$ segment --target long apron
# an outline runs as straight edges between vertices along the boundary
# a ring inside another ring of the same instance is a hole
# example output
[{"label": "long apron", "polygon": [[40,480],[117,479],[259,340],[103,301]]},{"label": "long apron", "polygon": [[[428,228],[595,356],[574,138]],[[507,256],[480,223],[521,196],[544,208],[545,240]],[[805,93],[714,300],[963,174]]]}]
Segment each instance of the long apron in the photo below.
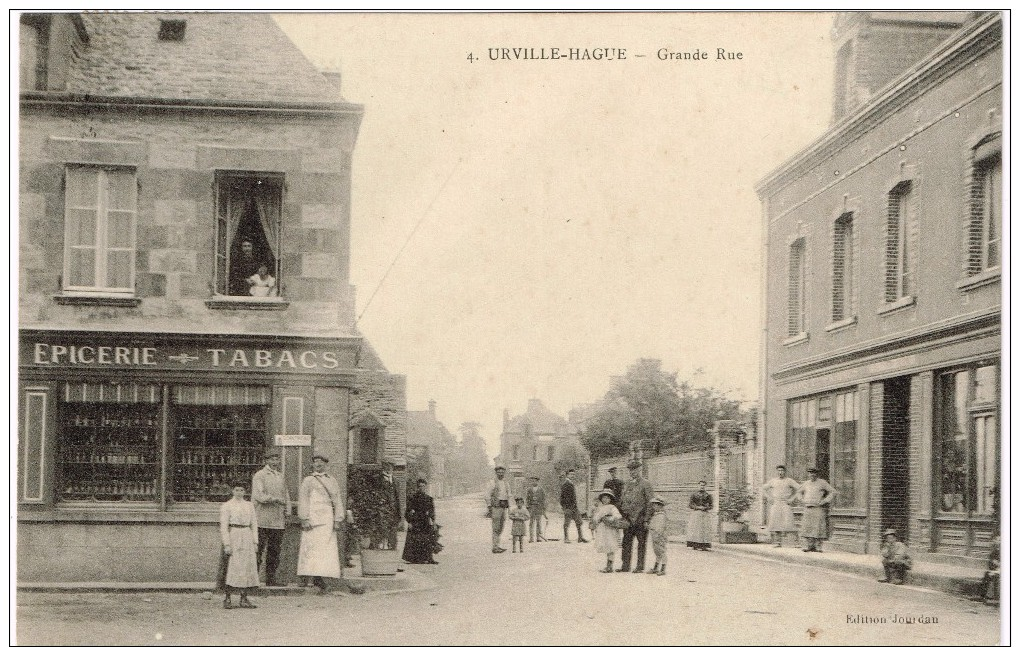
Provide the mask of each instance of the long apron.
[{"label": "long apron", "polygon": [[340,568],[337,538],[333,522],[333,504],[324,488],[312,488],[309,497],[309,508],[318,510],[323,516],[311,515],[315,518],[329,518],[329,522],[302,531],[297,574],[301,576],[310,576],[340,578]]}]

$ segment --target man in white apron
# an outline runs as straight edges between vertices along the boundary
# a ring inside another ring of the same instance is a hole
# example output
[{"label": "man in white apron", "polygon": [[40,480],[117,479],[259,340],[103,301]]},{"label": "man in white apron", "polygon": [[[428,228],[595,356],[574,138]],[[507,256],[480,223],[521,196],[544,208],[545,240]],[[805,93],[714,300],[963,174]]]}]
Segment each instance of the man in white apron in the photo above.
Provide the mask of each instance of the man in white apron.
[{"label": "man in white apron", "polygon": [[340,579],[340,565],[336,532],[344,518],[344,508],[341,501],[339,482],[325,471],[329,459],[321,455],[315,455],[312,460],[313,473],[303,479],[300,487],[298,513],[302,527],[297,575],[312,578],[313,583],[319,587],[321,595],[329,592],[329,585],[324,578]]}]

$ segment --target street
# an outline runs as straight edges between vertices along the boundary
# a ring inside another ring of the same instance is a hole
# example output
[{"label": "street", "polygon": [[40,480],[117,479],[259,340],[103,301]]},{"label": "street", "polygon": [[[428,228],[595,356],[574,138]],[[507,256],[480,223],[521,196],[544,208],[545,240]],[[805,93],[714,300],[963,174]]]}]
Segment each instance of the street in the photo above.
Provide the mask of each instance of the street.
[{"label": "street", "polygon": [[[999,642],[999,610],[920,588],[888,586],[849,575],[745,558],[717,551],[693,552],[681,544],[670,544],[668,574],[662,577],[628,573],[600,574],[604,559],[588,544],[553,542],[525,545],[525,554],[511,554],[509,536],[505,537],[506,554],[490,553],[490,527],[479,495],[436,501],[445,549],[437,556],[440,566],[404,565],[435,583],[431,589],[387,594],[258,597],[256,610],[223,610],[220,598],[196,593],[21,593],[17,601],[17,642],[26,645],[73,644],[243,644],[247,645],[298,644],[347,645],[370,644],[600,644],[917,644],[993,645]],[[546,535],[562,539],[560,517],[554,516]]]}]

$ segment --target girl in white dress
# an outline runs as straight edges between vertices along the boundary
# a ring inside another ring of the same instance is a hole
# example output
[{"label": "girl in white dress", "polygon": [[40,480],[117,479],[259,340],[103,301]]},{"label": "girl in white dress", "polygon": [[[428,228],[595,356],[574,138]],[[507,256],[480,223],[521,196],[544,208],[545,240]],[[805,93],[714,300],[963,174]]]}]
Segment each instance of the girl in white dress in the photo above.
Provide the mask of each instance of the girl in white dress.
[{"label": "girl in white dress", "polygon": [[239,590],[240,594],[239,608],[255,608],[248,598],[248,592],[259,586],[256,550],[258,543],[258,532],[256,514],[252,503],[244,499],[246,491],[244,484],[238,483],[233,488],[233,497],[221,505],[220,514],[220,531],[224,552],[229,558],[226,577],[226,594],[223,605],[227,609],[232,608],[231,599],[232,590]]},{"label": "girl in white dress", "polygon": [[606,567],[599,572],[613,573],[613,565],[616,549],[620,544],[623,531],[612,524],[622,519],[622,515],[614,504],[615,498],[611,489],[604,489],[598,498],[599,502],[594,509],[591,516],[591,521],[594,538],[594,545],[596,550],[601,553],[605,553],[607,558]]}]

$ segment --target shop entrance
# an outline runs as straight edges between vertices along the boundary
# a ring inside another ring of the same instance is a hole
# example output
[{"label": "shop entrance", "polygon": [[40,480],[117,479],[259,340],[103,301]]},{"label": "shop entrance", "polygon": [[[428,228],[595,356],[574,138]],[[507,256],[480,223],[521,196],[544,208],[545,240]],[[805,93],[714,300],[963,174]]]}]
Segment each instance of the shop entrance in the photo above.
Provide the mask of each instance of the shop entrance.
[{"label": "shop entrance", "polygon": [[903,541],[908,541],[909,521],[909,489],[910,485],[909,462],[909,433],[910,377],[902,377],[883,382],[882,444],[882,504],[881,508],[882,527],[895,529]]}]

